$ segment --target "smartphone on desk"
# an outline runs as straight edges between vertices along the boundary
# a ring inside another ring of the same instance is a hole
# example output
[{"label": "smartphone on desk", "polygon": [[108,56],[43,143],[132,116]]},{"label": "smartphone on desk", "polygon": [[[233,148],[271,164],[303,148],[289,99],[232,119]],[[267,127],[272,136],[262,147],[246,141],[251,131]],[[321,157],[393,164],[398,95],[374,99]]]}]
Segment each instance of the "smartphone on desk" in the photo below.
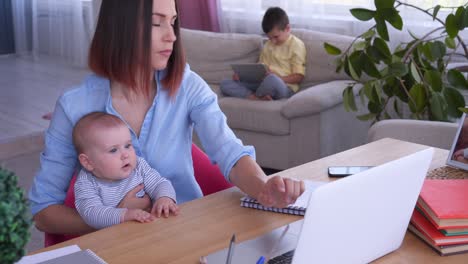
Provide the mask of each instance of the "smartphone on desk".
[{"label": "smartphone on desk", "polygon": [[374,166],[330,166],[332,167],[328,167],[328,173],[329,177],[343,177],[358,173],[369,169],[373,167]]}]

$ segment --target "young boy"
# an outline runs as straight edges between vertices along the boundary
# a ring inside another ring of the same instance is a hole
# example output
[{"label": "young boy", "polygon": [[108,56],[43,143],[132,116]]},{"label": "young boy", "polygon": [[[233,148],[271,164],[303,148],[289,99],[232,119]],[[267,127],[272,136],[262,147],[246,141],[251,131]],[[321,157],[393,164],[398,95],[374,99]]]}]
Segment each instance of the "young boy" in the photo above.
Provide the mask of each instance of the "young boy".
[{"label": "young boy", "polygon": [[[94,112],[84,116],[78,121],[73,130],[73,139],[80,163],[83,167],[78,176],[75,185],[75,205],[79,213],[87,224],[97,229],[128,221],[149,222],[155,220],[154,214],[160,216],[162,212],[166,217],[171,213],[178,214],[175,191],[170,182],[149,166],[143,158],[137,157],[132,145],[130,131],[123,121],[116,116],[100,112]],[[140,184],[144,184],[144,189],[136,195],[141,198],[147,193],[151,198],[153,202],[151,214],[141,209],[117,208],[118,204],[128,192]]]},{"label": "young boy", "polygon": [[299,39],[291,34],[291,30],[288,17],[285,11],[278,7],[271,7],[266,12],[263,18],[262,25],[263,30],[267,35],[269,40],[265,44],[259,59],[259,63],[266,65],[269,71],[261,83],[248,83],[240,82],[238,77],[235,73],[232,80],[223,80],[220,85],[221,91],[228,96],[246,98],[250,99],[275,100],[289,97],[299,90],[299,83],[303,80],[305,72],[306,50],[304,43]]}]

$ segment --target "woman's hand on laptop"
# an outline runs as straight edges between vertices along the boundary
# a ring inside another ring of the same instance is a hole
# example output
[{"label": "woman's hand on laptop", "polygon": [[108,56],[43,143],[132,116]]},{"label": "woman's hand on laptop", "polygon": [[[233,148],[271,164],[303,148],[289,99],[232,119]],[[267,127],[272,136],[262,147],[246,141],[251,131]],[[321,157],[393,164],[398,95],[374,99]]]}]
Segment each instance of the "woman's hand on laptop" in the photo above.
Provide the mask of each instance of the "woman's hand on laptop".
[{"label": "woman's hand on laptop", "polygon": [[283,208],[290,204],[294,203],[299,196],[305,191],[305,186],[304,182],[288,178],[283,178],[280,176],[274,176],[267,181],[258,195],[257,200],[263,205],[268,207],[272,207]]}]

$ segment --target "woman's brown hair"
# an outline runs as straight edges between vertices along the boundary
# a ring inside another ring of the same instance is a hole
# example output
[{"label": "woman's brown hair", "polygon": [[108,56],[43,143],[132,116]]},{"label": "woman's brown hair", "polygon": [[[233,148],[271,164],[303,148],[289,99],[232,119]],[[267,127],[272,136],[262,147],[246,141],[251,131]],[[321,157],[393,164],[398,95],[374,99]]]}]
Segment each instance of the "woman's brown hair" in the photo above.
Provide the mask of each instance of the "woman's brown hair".
[{"label": "woman's brown hair", "polygon": [[[95,33],[90,48],[88,62],[90,69],[98,75],[123,84],[136,92],[148,93],[152,87],[153,74],[154,74],[151,63],[151,50],[152,16],[153,0],[103,0],[101,6]],[[179,19],[176,19],[174,26],[174,33],[177,39],[174,43],[173,50],[168,62],[166,75],[162,81],[163,86],[168,89],[171,96],[175,95],[181,83],[185,66],[185,58],[181,43],[180,34],[180,26]],[[174,0],[176,5],[177,10],[177,2]]]}]

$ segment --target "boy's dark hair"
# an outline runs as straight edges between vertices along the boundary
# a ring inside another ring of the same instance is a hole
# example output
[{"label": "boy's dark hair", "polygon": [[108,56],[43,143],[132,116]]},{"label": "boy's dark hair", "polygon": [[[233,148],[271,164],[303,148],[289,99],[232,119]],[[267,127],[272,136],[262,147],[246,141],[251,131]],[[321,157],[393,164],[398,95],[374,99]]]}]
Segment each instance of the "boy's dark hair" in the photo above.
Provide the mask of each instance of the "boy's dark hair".
[{"label": "boy's dark hair", "polygon": [[280,30],[284,30],[287,26],[289,24],[289,20],[288,16],[284,10],[279,7],[271,7],[269,8],[268,8],[264,15],[262,22],[262,28],[265,34],[267,34],[271,31],[276,27]]}]

